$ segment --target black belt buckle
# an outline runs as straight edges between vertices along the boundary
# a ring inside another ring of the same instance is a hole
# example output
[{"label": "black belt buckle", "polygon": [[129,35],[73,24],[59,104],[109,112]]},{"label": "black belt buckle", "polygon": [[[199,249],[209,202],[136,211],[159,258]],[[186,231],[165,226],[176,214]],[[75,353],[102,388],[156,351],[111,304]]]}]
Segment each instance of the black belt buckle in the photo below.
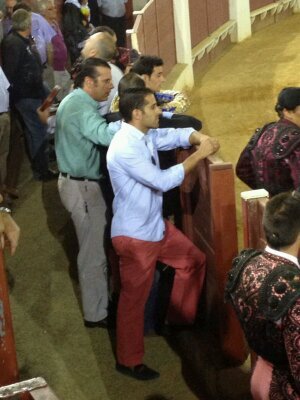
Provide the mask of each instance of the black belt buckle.
[{"label": "black belt buckle", "polygon": [[86,181],[99,182],[99,180],[97,179],[91,179],[83,177],[76,177],[69,175],[71,174],[61,172],[61,175],[64,177],[68,178],[72,180],[81,181]]}]

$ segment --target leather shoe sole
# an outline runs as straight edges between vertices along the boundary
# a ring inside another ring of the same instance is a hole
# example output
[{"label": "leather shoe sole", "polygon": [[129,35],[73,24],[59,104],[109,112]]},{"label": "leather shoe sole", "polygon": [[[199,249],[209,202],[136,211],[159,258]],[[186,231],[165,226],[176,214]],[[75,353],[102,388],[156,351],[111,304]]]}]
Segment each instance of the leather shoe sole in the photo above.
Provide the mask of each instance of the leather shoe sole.
[{"label": "leather shoe sole", "polygon": [[116,370],[121,373],[125,375],[133,378],[139,380],[145,380],[143,381],[156,379],[160,377],[160,373],[148,367],[144,364],[140,364],[132,367],[128,367],[118,363],[116,365]]},{"label": "leather shoe sole", "polygon": [[90,321],[84,320],[84,323],[85,327],[90,328],[98,328],[96,327],[103,328],[108,328],[108,319],[106,316],[105,318],[99,321]]}]

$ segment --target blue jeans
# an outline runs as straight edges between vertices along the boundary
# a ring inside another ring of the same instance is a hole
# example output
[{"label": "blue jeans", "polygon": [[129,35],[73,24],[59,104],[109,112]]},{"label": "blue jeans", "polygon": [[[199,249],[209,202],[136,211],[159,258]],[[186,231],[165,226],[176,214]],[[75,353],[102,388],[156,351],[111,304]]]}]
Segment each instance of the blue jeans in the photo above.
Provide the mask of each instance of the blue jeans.
[{"label": "blue jeans", "polygon": [[36,109],[41,105],[42,101],[41,99],[29,98],[25,98],[18,101],[15,106],[21,115],[25,125],[25,136],[34,175],[38,178],[42,178],[47,174],[48,168],[48,155],[47,126],[42,123],[39,118]]}]

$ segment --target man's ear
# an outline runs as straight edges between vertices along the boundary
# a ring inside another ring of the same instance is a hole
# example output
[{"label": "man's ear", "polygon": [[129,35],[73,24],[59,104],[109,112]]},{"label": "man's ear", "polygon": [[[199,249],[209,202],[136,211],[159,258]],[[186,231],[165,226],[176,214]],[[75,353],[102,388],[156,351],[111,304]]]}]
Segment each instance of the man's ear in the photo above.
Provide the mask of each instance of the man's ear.
[{"label": "man's ear", "polygon": [[142,111],[138,109],[134,109],[132,112],[132,120],[141,120],[142,116]]},{"label": "man's ear", "polygon": [[148,81],[149,83],[150,78],[147,74],[144,74],[140,75],[141,77],[144,81],[147,87],[147,85]]},{"label": "man's ear", "polygon": [[84,84],[88,87],[91,87],[93,82],[93,79],[91,77],[87,76],[86,76],[84,80]]},{"label": "man's ear", "polygon": [[98,56],[97,55],[97,54],[96,50],[92,48],[89,53],[88,58],[92,57],[91,58]]}]

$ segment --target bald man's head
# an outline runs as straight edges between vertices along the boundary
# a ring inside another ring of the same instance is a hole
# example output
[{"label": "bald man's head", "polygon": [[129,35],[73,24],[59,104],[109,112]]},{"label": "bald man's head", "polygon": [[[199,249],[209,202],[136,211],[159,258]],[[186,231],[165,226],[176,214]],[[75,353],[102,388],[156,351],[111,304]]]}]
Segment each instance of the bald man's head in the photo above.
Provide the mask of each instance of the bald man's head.
[{"label": "bald man's head", "polygon": [[116,45],[113,40],[110,36],[103,32],[99,32],[94,34],[86,41],[81,53],[84,58],[95,57],[103,59],[106,61],[109,61],[114,58],[116,51]]}]

